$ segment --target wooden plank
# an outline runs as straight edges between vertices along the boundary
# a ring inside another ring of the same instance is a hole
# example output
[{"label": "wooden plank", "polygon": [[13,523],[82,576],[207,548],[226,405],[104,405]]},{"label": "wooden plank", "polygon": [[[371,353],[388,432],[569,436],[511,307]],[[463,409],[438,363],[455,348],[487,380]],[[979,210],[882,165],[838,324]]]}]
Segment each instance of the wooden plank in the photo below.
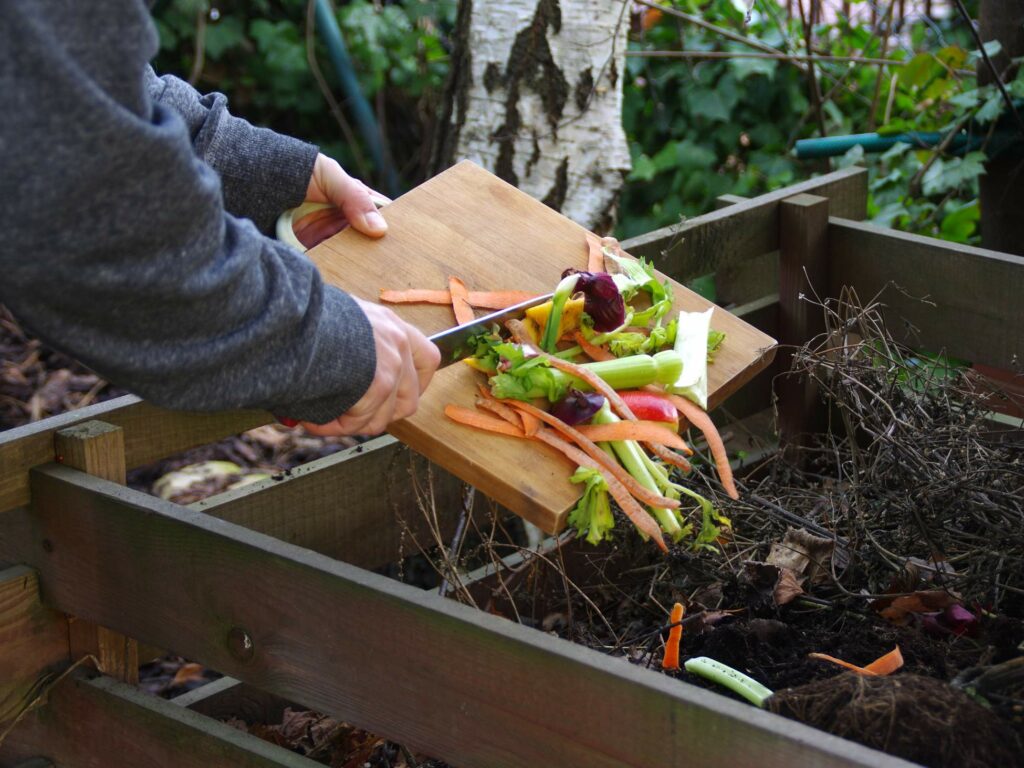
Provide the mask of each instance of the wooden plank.
[{"label": "wooden plank", "polygon": [[20,427],[0,432],[0,513],[28,504],[28,472],[31,468],[54,460],[53,436],[57,431],[89,420],[100,419],[124,429],[126,461],[129,468],[143,465],[180,451],[227,437],[270,422],[274,419],[267,413],[259,411],[241,411],[218,413],[201,413],[170,411],[156,407],[133,396],[125,396]]},{"label": "wooden plank", "polygon": [[[823,310],[813,303],[816,297],[822,302],[827,295],[829,258],[828,241],[830,200],[806,193],[782,201],[780,205],[779,335],[784,348],[780,356],[779,373],[787,374],[791,367],[793,350],[822,333],[825,329]],[[824,427],[824,411],[820,405],[817,390],[812,384],[792,375],[784,375],[778,380],[780,436],[781,442],[796,446],[803,436],[819,433]]]},{"label": "wooden plank", "polygon": [[61,614],[41,604],[36,573],[25,566],[15,566],[0,572],[0,729],[38,694],[38,685],[43,678],[69,662],[68,632],[67,623]]},{"label": "wooden plank", "polygon": [[850,219],[863,219],[866,215],[866,195],[867,171],[862,168],[850,167],[731,205],[687,221],[630,239],[623,244],[633,255],[649,258],[661,270],[677,280],[684,281],[777,250],[779,246],[779,202],[802,192],[829,198],[832,214]]},{"label": "wooden plank", "polygon": [[[54,451],[58,462],[96,477],[122,485],[126,482],[125,444],[123,429],[96,419],[59,430],[55,436]],[[138,646],[136,641],[103,627],[79,620],[72,620],[69,627],[71,656],[76,659],[87,654],[95,656],[99,670],[129,684],[139,684],[139,667]]]},{"label": "wooden plank", "polygon": [[249,724],[274,724],[282,721],[285,708],[298,708],[295,704],[278,696],[256,688],[234,678],[223,677],[169,700],[174,704],[211,718],[218,720],[237,718]]},{"label": "wooden plank", "polygon": [[[364,299],[377,300],[381,288],[446,287],[449,275],[461,275],[473,290],[514,289],[542,292],[552,290],[566,267],[586,268],[585,229],[476,165],[465,161],[437,176],[382,209],[389,224],[388,236],[373,241],[352,230],[343,231],[308,252],[326,280]],[[391,434],[548,533],[560,531],[583,489],[568,480],[576,466],[555,450],[541,443],[488,434],[450,421],[442,413],[450,402],[473,408],[481,375],[466,366],[455,365],[438,372],[413,418],[391,425]],[[709,374],[709,402],[713,408],[771,361],[775,341],[717,307],[711,325],[727,334],[727,340]],[[452,326],[451,308],[425,305],[394,305],[397,314],[427,333]],[[677,308],[697,311],[712,305],[680,284],[674,284]]]},{"label": "wooden plank", "polygon": [[888,287],[882,296],[887,324],[896,339],[914,347],[936,352],[944,350],[950,355],[1003,369],[1020,370],[1024,343],[1024,257],[936,240],[833,217],[828,228],[831,257],[830,292],[836,296],[843,285],[855,286],[862,302],[869,301],[891,282],[899,287]]},{"label": "wooden plank", "polygon": [[[760,372],[713,414],[715,422],[720,426],[749,416],[772,407],[773,399],[773,383],[779,369],[779,355],[773,364]],[[774,338],[779,338],[779,294],[773,293],[734,308],[732,312]]]},{"label": "wooden plank", "polygon": [[0,766],[9,766],[29,757],[44,756],[60,766],[70,768],[269,768],[320,768],[320,764],[232,727],[107,677],[92,680],[71,676],[50,694],[46,705],[32,712],[16,727],[0,749]]},{"label": "wooden plank", "polygon": [[449,536],[460,509],[462,482],[389,436],[382,436],[366,443],[323,458],[268,479],[192,504],[191,508],[274,537],[365,568],[376,568],[418,551],[417,542],[426,547],[432,546],[427,515],[435,513],[442,537]]},{"label": "wooden plank", "polygon": [[348,565],[110,483],[55,465],[33,471],[32,499],[41,535],[51,541],[50,551],[34,550],[46,596],[57,606],[179,652],[255,686],[335,716],[466,768],[658,766],[678,765],[843,766],[903,766],[907,764],[714,694]]}]

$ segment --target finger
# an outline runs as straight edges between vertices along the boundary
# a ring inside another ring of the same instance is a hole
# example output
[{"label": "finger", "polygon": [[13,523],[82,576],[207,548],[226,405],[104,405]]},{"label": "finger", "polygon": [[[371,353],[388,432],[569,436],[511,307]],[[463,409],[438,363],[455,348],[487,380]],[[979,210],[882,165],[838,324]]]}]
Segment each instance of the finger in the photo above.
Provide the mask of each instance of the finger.
[{"label": "finger", "polygon": [[379,213],[368,189],[362,182],[349,175],[337,165],[327,184],[326,193],[330,202],[343,211],[353,228],[368,236],[379,237],[386,233],[387,225],[383,216]]},{"label": "finger", "polygon": [[300,426],[310,435],[321,437],[336,437],[345,436],[348,434],[340,424],[336,420],[322,425],[309,422],[300,422]]},{"label": "finger", "polygon": [[410,325],[409,339],[412,361],[418,381],[420,394],[425,390],[439,366],[441,361],[440,351],[437,346],[428,340],[423,334]]}]

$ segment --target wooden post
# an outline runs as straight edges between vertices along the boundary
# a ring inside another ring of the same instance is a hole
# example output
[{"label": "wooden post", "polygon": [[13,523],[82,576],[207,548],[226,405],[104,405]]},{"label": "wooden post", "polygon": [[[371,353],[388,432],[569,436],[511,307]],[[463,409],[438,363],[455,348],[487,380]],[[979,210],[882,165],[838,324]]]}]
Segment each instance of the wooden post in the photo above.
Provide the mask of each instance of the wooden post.
[{"label": "wooden post", "polygon": [[[126,465],[124,436],[122,428],[100,421],[89,421],[57,432],[55,436],[55,455],[58,462],[100,478],[121,484],[126,483]],[[100,626],[71,617],[69,628],[72,659],[91,653],[98,659],[100,671],[127,683],[137,684],[139,680],[139,666],[138,647],[136,641]]]},{"label": "wooden post", "polygon": [[[986,173],[979,178],[982,246],[988,249],[1024,256],[1024,219],[1019,212],[1019,202],[1024,194],[1024,154],[1018,146],[1009,149],[986,164]],[[1013,80],[1015,69],[1009,67],[1012,58],[1024,56],[1024,5],[1019,2],[1000,2],[996,0],[981,0],[979,7],[979,31],[983,41],[999,41],[1002,50],[992,58],[996,71],[1007,81]],[[985,85],[995,82],[991,72],[983,59],[977,62],[978,84]],[[1018,132],[1017,123],[1011,116],[1007,116],[1008,125],[1005,130]]]},{"label": "wooden post", "polygon": [[814,387],[795,376],[786,376],[792,362],[793,350],[824,331],[824,318],[821,309],[812,303],[816,296],[824,300],[828,286],[828,232],[829,202],[827,198],[806,194],[801,194],[782,201],[780,208],[779,311],[780,371],[783,375],[778,384],[780,441],[791,446],[798,446],[802,437],[824,427],[824,410],[817,405],[817,394]]}]

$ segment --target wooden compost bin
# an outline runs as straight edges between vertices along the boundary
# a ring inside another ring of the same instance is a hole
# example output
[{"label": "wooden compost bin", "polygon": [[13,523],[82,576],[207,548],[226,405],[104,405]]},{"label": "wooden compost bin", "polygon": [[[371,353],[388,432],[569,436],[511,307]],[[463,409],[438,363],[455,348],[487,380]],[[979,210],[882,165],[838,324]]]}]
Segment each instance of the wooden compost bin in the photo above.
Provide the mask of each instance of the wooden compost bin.
[{"label": "wooden compost bin", "polygon": [[[267,413],[192,414],[168,412],[127,396],[0,434],[0,678],[0,734],[54,676],[91,653],[109,675],[92,676],[75,669],[12,728],[0,750],[0,766],[316,766],[310,761],[222,724],[209,715],[257,712],[289,700],[330,714],[463,768],[604,766],[899,766],[907,763],[368,571],[396,560],[426,528],[415,512],[416,490],[429,473],[442,529],[452,529],[462,484],[386,436],[306,465],[277,480],[266,480],[185,508],[123,487],[126,469],[272,421]],[[679,281],[716,272],[721,302],[783,343],[802,342],[815,332],[815,318],[797,298],[811,283],[820,295],[833,295],[846,284],[869,298],[891,280],[903,288],[885,295],[891,322],[913,322],[922,346],[1008,370],[1022,346],[1024,259],[864,225],[867,173],[850,168],[747,201],[727,197],[718,211],[625,243]],[[171,702],[143,693],[129,682],[137,669],[138,644],[169,649],[231,676]],[[733,415],[752,413],[770,406],[771,370],[728,401]],[[798,430],[805,411],[801,389],[780,392],[784,428]],[[905,297],[928,296],[932,307]],[[403,514],[414,528],[403,532]]]}]

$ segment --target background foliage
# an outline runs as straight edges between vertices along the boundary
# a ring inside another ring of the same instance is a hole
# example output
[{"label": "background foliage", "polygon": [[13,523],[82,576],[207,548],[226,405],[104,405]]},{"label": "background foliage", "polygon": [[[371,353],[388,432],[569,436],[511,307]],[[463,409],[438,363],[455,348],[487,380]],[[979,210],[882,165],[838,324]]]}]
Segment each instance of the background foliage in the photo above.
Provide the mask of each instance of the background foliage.
[{"label": "background foliage", "polygon": [[[715,197],[727,193],[755,195],[852,162],[866,164],[870,172],[869,215],[880,224],[963,242],[977,242],[977,185],[1003,105],[992,86],[979,88],[972,73],[977,57],[965,24],[955,16],[944,22],[909,15],[898,30],[889,14],[896,3],[877,3],[874,24],[851,21],[841,14],[809,30],[814,53],[857,58],[889,58],[906,64],[882,67],[859,62],[815,62],[820,104],[813,99],[806,70],[784,56],[807,53],[807,31],[798,15],[790,18],[774,0],[754,0],[751,6],[729,0],[675,0],[674,7],[779,51],[780,58],[658,58],[642,55],[650,51],[749,52],[751,47],[680,19],[636,5],[632,19],[623,117],[634,161],[620,208],[619,236],[632,236],[712,209]],[[189,78],[202,90],[221,90],[230,96],[233,111],[253,121],[314,142],[366,179],[375,173],[358,141],[350,141],[328,106],[310,65],[316,62],[331,93],[341,93],[320,42],[307,32],[307,0],[163,0],[153,9],[163,43],[156,67]],[[364,91],[375,109],[406,188],[425,177],[450,47],[457,0],[398,0],[388,3],[352,0],[336,3],[336,12]],[[966,124],[981,143],[959,157],[901,143],[883,155],[864,155],[858,148],[832,161],[798,161],[791,152],[797,138],[870,131],[938,130]],[[1015,96],[1024,98],[1024,80],[1010,85]],[[893,25],[888,44],[881,31]]]}]

